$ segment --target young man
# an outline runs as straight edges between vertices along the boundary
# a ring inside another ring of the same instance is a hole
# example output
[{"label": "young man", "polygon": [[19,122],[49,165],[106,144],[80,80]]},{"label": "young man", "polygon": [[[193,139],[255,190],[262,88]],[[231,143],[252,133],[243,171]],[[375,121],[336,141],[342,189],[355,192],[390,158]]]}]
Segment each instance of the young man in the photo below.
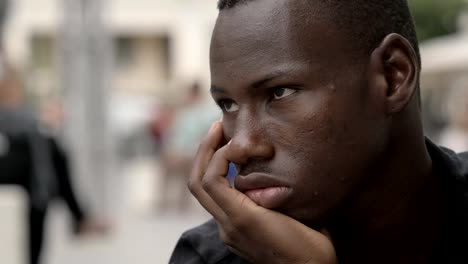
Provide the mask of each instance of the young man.
[{"label": "young man", "polygon": [[[468,263],[468,254],[464,250],[468,244],[467,154],[459,155],[436,146],[424,137],[421,121],[419,90],[420,61],[417,40],[412,19],[405,0],[320,0],[220,0],[220,10],[211,45],[212,95],[223,111],[223,120],[214,124],[199,148],[188,187],[204,208],[213,215],[214,220],[185,233],[178,243],[170,263],[298,263],[302,264],[343,263]],[[236,163],[239,174],[235,180],[235,188],[230,188],[225,176],[230,162]]]}]

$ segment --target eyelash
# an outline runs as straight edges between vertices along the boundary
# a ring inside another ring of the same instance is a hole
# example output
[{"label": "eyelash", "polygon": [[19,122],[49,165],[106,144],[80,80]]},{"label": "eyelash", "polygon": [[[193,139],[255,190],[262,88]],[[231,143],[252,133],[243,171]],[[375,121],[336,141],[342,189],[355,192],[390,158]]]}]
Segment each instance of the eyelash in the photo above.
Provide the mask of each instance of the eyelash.
[{"label": "eyelash", "polygon": [[286,86],[279,86],[269,89],[268,92],[270,97],[270,101],[276,101],[281,100],[284,98],[276,99],[275,98],[275,91],[278,89],[288,89],[293,90],[295,91],[291,94],[285,97],[285,98],[290,96],[296,93],[299,89],[294,87]]},{"label": "eyelash", "polygon": [[224,99],[220,99],[216,101],[216,103],[218,106],[223,112],[224,113],[230,113],[228,112],[227,112],[224,106],[225,103],[228,102],[233,102],[234,104],[234,100],[230,99],[226,99],[228,98]]},{"label": "eyelash", "polygon": [[[268,88],[269,102],[273,101],[277,101],[273,98],[275,98],[275,94],[276,89],[284,88],[285,89],[291,89],[296,91],[290,95],[292,95],[298,91],[299,89],[295,87],[287,86],[276,86],[278,87],[273,87],[269,89]],[[224,104],[227,102],[235,103],[235,101],[231,99],[227,98],[223,98],[216,101],[217,104],[221,109],[224,113],[230,113],[225,110]],[[282,100],[282,98],[280,99],[276,99],[278,100]]]}]

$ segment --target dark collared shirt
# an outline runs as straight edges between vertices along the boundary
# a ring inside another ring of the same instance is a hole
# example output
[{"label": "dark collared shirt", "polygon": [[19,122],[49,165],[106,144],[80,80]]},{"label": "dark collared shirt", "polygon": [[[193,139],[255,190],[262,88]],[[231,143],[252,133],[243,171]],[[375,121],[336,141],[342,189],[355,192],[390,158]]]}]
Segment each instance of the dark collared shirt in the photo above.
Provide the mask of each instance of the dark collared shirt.
[{"label": "dark collared shirt", "polygon": [[[444,228],[443,235],[436,248],[431,263],[437,263],[464,264],[468,263],[468,187],[467,179],[468,177],[468,152],[463,153],[458,155],[447,149],[438,147],[428,140],[427,147],[432,159],[434,170],[436,170],[437,175],[441,175],[443,187],[449,196],[448,210],[450,213],[449,217],[450,221]],[[170,260],[170,264],[243,264],[248,262],[242,259],[231,252],[227,248],[219,238],[218,230],[215,222],[211,220],[200,226],[186,232],[182,235],[177,244]]]}]

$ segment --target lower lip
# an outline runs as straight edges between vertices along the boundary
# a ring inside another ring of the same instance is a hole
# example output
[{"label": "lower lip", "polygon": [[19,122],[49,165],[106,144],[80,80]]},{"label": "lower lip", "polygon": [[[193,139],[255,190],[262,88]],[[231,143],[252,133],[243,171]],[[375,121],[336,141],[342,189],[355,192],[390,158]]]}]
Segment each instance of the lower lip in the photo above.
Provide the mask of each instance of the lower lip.
[{"label": "lower lip", "polygon": [[290,195],[290,189],[286,187],[269,187],[271,188],[255,189],[246,191],[245,194],[247,196],[256,203],[260,206],[270,209],[276,208],[283,204]]}]

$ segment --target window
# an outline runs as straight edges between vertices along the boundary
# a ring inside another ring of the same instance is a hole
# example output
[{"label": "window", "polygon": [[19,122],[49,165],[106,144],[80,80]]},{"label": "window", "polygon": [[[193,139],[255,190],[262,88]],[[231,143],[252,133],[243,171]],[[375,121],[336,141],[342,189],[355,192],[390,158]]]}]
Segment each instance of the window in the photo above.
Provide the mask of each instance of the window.
[{"label": "window", "polygon": [[54,53],[53,48],[53,41],[52,37],[45,35],[36,35],[38,34],[32,36],[31,41],[31,49],[32,63],[34,68],[52,68],[53,64]]},{"label": "window", "polygon": [[115,57],[117,66],[121,67],[125,67],[133,63],[134,51],[134,45],[132,38],[128,37],[117,37],[115,41],[115,53],[116,51]]}]

